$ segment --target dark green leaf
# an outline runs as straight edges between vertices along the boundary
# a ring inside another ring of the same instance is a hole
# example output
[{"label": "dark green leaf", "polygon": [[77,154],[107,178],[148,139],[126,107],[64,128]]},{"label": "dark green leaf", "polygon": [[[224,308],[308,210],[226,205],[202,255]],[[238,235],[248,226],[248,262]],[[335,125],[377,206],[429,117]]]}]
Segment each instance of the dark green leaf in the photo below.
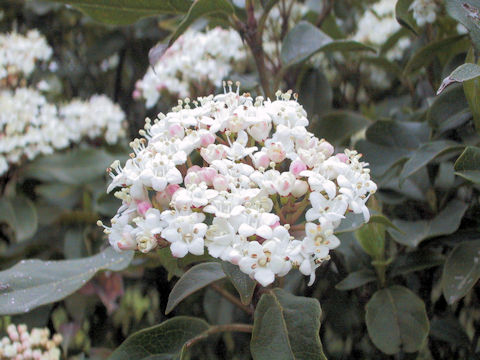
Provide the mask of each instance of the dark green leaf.
[{"label": "dark green leaf", "polygon": [[16,241],[23,241],[32,237],[36,232],[38,225],[38,220],[35,205],[27,198],[23,196],[18,196],[13,199],[3,198],[0,199],[0,223],[5,223],[11,227],[15,234]]},{"label": "dark green leaf", "polygon": [[256,285],[256,281],[252,280],[248,275],[240,271],[239,267],[230,263],[226,262],[222,262],[222,268],[225,274],[232,283],[236,289],[240,296],[242,303],[246,305],[250,304]]},{"label": "dark green leaf", "polygon": [[462,65],[457,68],[447,77],[443,80],[437,92],[437,96],[449,85],[456,82],[462,82],[474,79],[480,77],[480,66],[475,64],[467,63]]},{"label": "dark green leaf", "polygon": [[91,257],[73,260],[55,261],[23,260],[11,268],[0,272],[0,283],[6,285],[7,289],[0,293],[0,307],[2,315],[12,314],[29,311],[39,306],[57,301],[62,299],[79,289],[99,271],[104,270],[118,271],[128,267],[133,257],[133,251],[118,253],[110,247],[102,252]]},{"label": "dark green leaf", "polygon": [[452,317],[453,318],[443,318],[445,319],[434,318],[431,323],[430,336],[434,338],[451,344],[455,346],[461,346],[467,348],[470,346],[470,341],[465,331],[460,324],[457,319]]},{"label": "dark green leaf", "polygon": [[355,232],[355,235],[358,241],[362,248],[372,259],[377,260],[383,259],[385,247],[385,226],[381,224],[369,223],[364,226]]},{"label": "dark green leaf", "polygon": [[196,291],[214,282],[224,278],[226,276],[222,269],[220,263],[214,262],[202,263],[194,266],[185,273],[176,283],[169,295],[165,313],[167,314],[173,310],[181,301]]},{"label": "dark green leaf", "polygon": [[437,140],[439,141],[434,141],[424,144],[417,150],[412,153],[409,159],[405,164],[399,176],[401,182],[426,165],[431,161],[437,157],[448,152],[453,152],[461,150],[464,147],[452,141],[442,140]]},{"label": "dark green leaf", "polygon": [[396,121],[390,121],[380,120],[371,125],[367,130],[366,135],[367,140],[371,142],[389,147],[399,148],[412,150],[417,149],[420,145],[428,140],[430,131],[427,124],[418,122]]},{"label": "dark green leaf", "polygon": [[468,207],[468,205],[458,200],[453,200],[440,212],[431,220],[406,221],[397,219],[392,222],[404,233],[402,233],[394,229],[388,229],[391,236],[399,243],[407,246],[414,247],[418,246],[423,241],[429,238],[438,236],[451,234],[457,230],[464,214]]},{"label": "dark green leaf", "polygon": [[310,23],[305,21],[300,21],[285,37],[282,44],[281,54],[281,58],[286,67],[294,65],[303,62],[316,53],[322,51],[355,51],[364,50],[376,52],[373,48],[352,40],[334,40]]},{"label": "dark green leaf", "polygon": [[179,316],[168,320],[158,325],[136,332],[125,340],[114,352],[108,359],[111,360],[141,360],[146,359],[169,360],[178,359],[186,343],[209,329],[209,325],[203,320],[196,318],[183,316]]},{"label": "dark green leaf", "polygon": [[464,242],[457,245],[448,256],[444,268],[442,279],[442,283],[443,293],[448,303],[452,304],[467,294],[480,277],[480,240]]},{"label": "dark green leaf", "polygon": [[133,23],[141,18],[161,14],[173,14],[186,13],[193,1],[189,0],[162,0],[158,1],[144,0],[54,0],[66,4],[72,5],[91,17],[95,20],[109,24],[120,25],[124,25]]},{"label": "dark green leaf", "polygon": [[332,89],[327,79],[323,73],[317,70],[308,70],[303,78],[300,86],[299,101],[303,106],[311,118],[316,115],[320,116],[331,110],[332,107],[333,93]]},{"label": "dark green leaf", "polygon": [[377,291],[366,305],[366,322],[369,335],[375,346],[385,353],[391,355],[398,353],[401,350],[408,353],[418,351],[423,345],[428,335],[429,329],[429,323],[425,308],[425,304],[420,298],[407,288],[400,286],[393,286],[388,288]]},{"label": "dark green leaf", "polygon": [[349,274],[346,278],[339,282],[335,287],[339,290],[352,290],[374,281],[377,279],[375,272],[369,269],[363,269]]},{"label": "dark green leaf", "polygon": [[468,180],[477,184],[480,184],[480,148],[476,147],[468,146],[456,161],[454,167],[456,174]]},{"label": "dark green leaf", "polygon": [[254,327],[250,346],[253,360],[326,360],[319,337],[321,312],[320,305],[316,299],[301,297],[290,294],[281,289],[275,289],[261,297],[254,314]]},{"label": "dark green leaf", "polygon": [[66,231],[64,239],[64,254],[67,259],[75,259],[82,258],[86,253],[86,249],[84,239],[84,232],[82,228],[78,227],[79,228],[71,228]]},{"label": "dark green leaf", "polygon": [[444,256],[435,251],[428,249],[421,249],[414,251],[405,253],[400,255],[396,257],[391,266],[390,276],[393,277],[400,275],[405,275],[409,273],[426,269],[437,266],[443,264],[445,260]]},{"label": "dark green leaf", "polygon": [[328,141],[337,144],[341,143],[357,132],[369,125],[371,121],[359,114],[351,111],[338,110],[338,111],[329,112],[323,116],[311,126],[314,128],[314,133],[320,138],[324,138]]},{"label": "dark green leaf", "polygon": [[82,195],[82,190],[79,186],[67,184],[57,183],[47,183],[39,185],[35,188],[35,192],[43,198],[47,202],[61,208],[66,209],[72,209],[76,205],[78,205]]},{"label": "dark green leaf", "polygon": [[480,31],[479,18],[480,0],[446,0],[445,3],[448,14],[465,26],[469,31],[472,41],[477,50],[480,50]]},{"label": "dark green leaf", "polygon": [[414,0],[398,0],[395,7],[395,15],[398,22],[403,26],[414,32],[416,35],[418,32],[418,28],[416,23],[413,17],[412,11],[409,9],[411,4]]},{"label": "dark green leaf", "polygon": [[[463,82],[463,87],[464,91],[470,110],[472,114],[475,127],[478,133],[480,133],[480,78],[476,77],[476,78],[469,80]],[[465,60],[467,64],[464,65],[476,65],[474,64],[469,64],[475,62],[475,52],[472,47],[467,54],[467,56]],[[479,63],[477,60],[477,67]]]}]

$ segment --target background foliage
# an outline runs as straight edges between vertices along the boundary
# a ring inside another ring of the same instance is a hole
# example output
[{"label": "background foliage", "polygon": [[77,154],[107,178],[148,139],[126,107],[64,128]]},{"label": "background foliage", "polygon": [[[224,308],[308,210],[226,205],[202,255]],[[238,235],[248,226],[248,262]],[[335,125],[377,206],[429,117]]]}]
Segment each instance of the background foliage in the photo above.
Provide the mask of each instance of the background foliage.
[{"label": "background foliage", "polygon": [[[355,216],[347,219],[338,234],[342,242],[329,263],[317,269],[317,281],[309,288],[302,276],[292,272],[273,289],[262,289],[232,266],[197,257],[172,259],[167,248],[147,255],[118,254],[108,249],[95,221],[115,214],[116,200],[105,194],[106,182],[104,170],[114,158],[126,158],[127,145],[77,148],[38,159],[1,178],[0,219],[0,311],[4,328],[10,322],[49,327],[64,334],[63,357],[74,359],[141,359],[154,354],[160,358],[207,359],[473,359],[479,357],[480,318],[478,281],[480,277],[479,202],[480,164],[480,102],[479,97],[480,1],[439,0],[436,22],[419,27],[409,10],[412,0],[396,1],[396,17],[403,27],[379,46],[352,40],[357,21],[375,1],[329,0],[307,1],[308,11],[297,24],[284,19],[278,68],[265,65],[261,45],[261,15],[287,1],[171,0],[144,1],[132,0],[64,0],[57,2],[32,1],[3,2],[1,31],[40,29],[53,48],[58,70],[52,80],[59,88],[52,96],[62,99],[102,92],[110,95],[128,115],[130,135],[135,136],[146,115],[168,110],[172,104],[165,98],[151,111],[132,99],[135,83],[148,68],[148,51],[160,41],[159,53],[190,26],[218,25],[235,27],[253,52],[246,90],[270,96],[280,87],[294,89],[309,115],[311,131],[335,144],[336,148],[353,147],[362,152],[380,189],[368,205],[375,216],[365,227]],[[411,39],[408,47],[398,60],[386,55],[403,36]],[[388,80],[388,86],[378,88],[369,83],[371,74],[383,74]],[[457,33],[458,22],[467,28],[469,34]],[[250,5],[256,10],[258,23],[253,23]],[[313,61],[320,52],[328,63]],[[114,55],[114,66],[106,66]],[[327,76],[333,67],[335,77]]]}]

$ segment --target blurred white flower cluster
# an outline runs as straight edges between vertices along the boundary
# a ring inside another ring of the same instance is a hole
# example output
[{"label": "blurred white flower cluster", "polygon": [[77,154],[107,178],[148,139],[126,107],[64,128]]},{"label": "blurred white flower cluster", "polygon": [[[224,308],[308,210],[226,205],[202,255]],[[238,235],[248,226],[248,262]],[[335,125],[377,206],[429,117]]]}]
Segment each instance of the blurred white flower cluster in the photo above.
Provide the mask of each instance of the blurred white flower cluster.
[{"label": "blurred white flower cluster", "polygon": [[413,11],[413,16],[415,20],[419,26],[423,26],[428,23],[433,23],[436,18],[436,13],[438,10],[438,6],[434,0],[414,0],[410,6],[409,10]]},{"label": "blurred white flower cluster", "polygon": [[27,326],[23,324],[16,326],[12,324],[8,326],[7,331],[8,337],[3,337],[0,341],[0,359],[3,360],[11,359],[18,360],[59,360],[61,355],[59,346],[62,341],[62,337],[60,334],[56,334],[50,339],[50,331],[46,328],[32,328],[30,332],[28,331]]},{"label": "blurred white flower cluster", "polygon": [[36,61],[45,61],[49,60],[52,54],[52,50],[43,36],[36,30],[29,30],[25,36],[14,32],[6,34],[0,34],[0,80],[10,77],[15,77],[21,75],[27,77],[31,75],[35,67]]},{"label": "blurred white flower cluster", "polygon": [[166,52],[157,63],[154,68],[150,67],[143,78],[137,82],[134,98],[145,98],[146,106],[150,108],[156,104],[163,90],[172,95],[183,97],[189,96],[193,87],[207,84],[214,88],[218,84],[228,75],[232,72],[235,64],[241,63],[246,55],[246,51],[240,37],[236,31],[232,29],[226,30],[219,27],[203,32],[192,29],[187,30]]},{"label": "blurred white flower cluster", "polygon": [[266,286],[274,281],[276,275],[283,276],[293,268],[298,268],[314,282],[316,268],[329,257],[329,251],[339,245],[339,239],[333,234],[348,211],[363,215],[366,222],[370,218],[365,203],[377,187],[370,179],[369,171],[357,152],[348,150],[335,155],[333,145],[307,131],[308,119],[305,111],[290,91],[286,93],[277,92],[275,101],[231,91],[231,82],[224,94],[199,98],[195,101],[186,99],[166,115],[162,114],[153,122],[147,118],[145,129],[141,131],[142,139],[136,139],[131,143],[134,153],[123,167],[116,160],[109,170],[113,180],[108,189],[121,188],[114,195],[124,201],[108,227],[104,226],[111,245],[117,250],[137,249],[146,253],[160,246],[169,246],[174,257],[183,257],[188,253],[201,256],[206,248],[211,256],[238,265],[242,271]]},{"label": "blurred white flower cluster", "polygon": [[[115,144],[120,138],[125,136],[125,115],[119,106],[115,104],[105,95],[95,95],[87,101],[75,99],[69,103],[61,105],[49,103],[46,97],[36,88],[43,89],[45,85],[39,82],[36,87],[26,87],[26,79],[34,72],[36,60],[49,60],[52,52],[44,37],[35,30],[30,30],[26,36],[15,33],[0,36],[0,106],[1,110],[0,115],[0,176],[8,171],[10,164],[19,164],[23,159],[31,160],[41,154],[50,154],[59,149],[63,149],[74,143],[87,139],[94,140],[103,137],[108,144]],[[6,74],[6,81],[2,81],[2,74]]]},{"label": "blurred white flower cluster", "polygon": [[[367,9],[359,20],[357,27],[357,32],[354,34],[353,39],[360,42],[376,46],[383,46],[389,38],[402,28],[395,18],[395,8],[396,2],[391,0],[380,0]],[[410,46],[410,39],[403,37],[396,43],[394,47],[387,52],[386,56],[389,60],[393,60],[401,58],[404,52]]]}]

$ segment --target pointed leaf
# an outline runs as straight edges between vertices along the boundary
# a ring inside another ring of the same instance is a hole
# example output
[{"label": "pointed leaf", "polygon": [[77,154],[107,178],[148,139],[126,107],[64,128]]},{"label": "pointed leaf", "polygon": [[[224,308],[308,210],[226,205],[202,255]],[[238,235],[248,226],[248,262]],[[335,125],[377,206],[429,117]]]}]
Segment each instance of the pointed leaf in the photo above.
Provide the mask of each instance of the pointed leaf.
[{"label": "pointed leaf", "polygon": [[445,3],[446,9],[449,15],[462,24],[468,29],[470,37],[477,51],[480,50],[480,26],[479,22],[480,18],[479,14],[480,4],[480,0],[446,0]]},{"label": "pointed leaf", "polygon": [[254,327],[250,346],[253,360],[326,360],[319,336],[321,312],[320,305],[316,299],[296,296],[288,293],[281,289],[276,289],[266,294],[261,297],[254,314]]},{"label": "pointed leaf", "polygon": [[437,96],[449,85],[456,82],[462,82],[474,79],[480,77],[480,66],[475,64],[470,63],[466,63],[458,67],[446,78],[442,82],[437,92]]},{"label": "pointed leaf", "polygon": [[463,242],[457,245],[448,256],[444,268],[442,279],[442,283],[443,293],[448,303],[452,304],[467,294],[480,278],[480,240],[474,240],[476,241]]},{"label": "pointed leaf", "polygon": [[370,269],[361,269],[363,270],[356,271],[351,273],[344,279],[338,283],[335,287],[339,290],[352,290],[374,281],[378,279],[374,271]]},{"label": "pointed leaf", "polygon": [[395,15],[398,22],[403,26],[410,30],[416,34],[418,33],[418,27],[414,18],[411,9],[410,11],[410,6],[413,0],[398,0],[395,7]]},{"label": "pointed leaf", "polygon": [[71,260],[57,261],[23,260],[11,268],[0,272],[0,283],[8,287],[0,293],[0,307],[2,315],[13,314],[23,312],[27,312],[36,307],[63,299],[80,288],[99,271],[106,270],[118,271],[128,267],[133,257],[133,251],[118,253],[110,247],[98,254],[87,258]]},{"label": "pointed leaf", "polygon": [[371,339],[375,346],[385,353],[391,355],[398,353],[401,350],[408,353],[419,351],[428,335],[429,329],[429,323],[424,303],[420,298],[407,288],[400,286],[393,286],[388,288],[377,291],[366,305],[366,323],[368,332]]},{"label": "pointed leaf", "polygon": [[281,58],[286,67],[294,65],[303,62],[316,53],[322,51],[371,51],[375,52],[375,49],[355,41],[349,40],[334,40],[310,23],[305,21],[300,21],[295,27],[290,30],[283,40],[281,52]]},{"label": "pointed leaf", "polygon": [[31,238],[36,232],[38,225],[38,221],[37,212],[34,204],[27,198],[23,196],[18,196],[14,199],[2,198],[0,200],[0,223],[5,223],[11,227],[15,234],[16,241],[22,241]]},{"label": "pointed leaf", "polygon": [[431,220],[408,221],[396,219],[393,222],[398,228],[402,230],[402,234],[398,230],[392,229],[388,230],[391,236],[399,243],[407,246],[414,247],[418,246],[423,241],[430,238],[442,235],[446,235],[454,233],[458,228],[464,214],[468,207],[468,205],[458,200],[452,200],[448,205]]},{"label": "pointed leaf", "polygon": [[405,275],[413,272],[422,270],[441,265],[445,262],[445,257],[437,252],[429,249],[420,249],[420,250],[409,252],[402,254],[395,258],[391,266],[390,277],[394,277],[398,275]]},{"label": "pointed leaf", "polygon": [[179,316],[168,320],[158,325],[136,332],[125,340],[113,353],[108,359],[111,360],[140,360],[155,359],[170,360],[177,359],[184,350],[183,348],[187,342],[200,335],[209,329],[209,324],[203,320],[193,317]]},{"label": "pointed leaf", "polygon": [[314,131],[322,137],[333,143],[341,143],[348,139],[354,134],[368,126],[370,123],[369,119],[357,113],[350,111],[339,110],[337,111],[330,112],[322,116],[314,125]]},{"label": "pointed leaf", "polygon": [[216,262],[210,262],[206,263],[202,263],[194,266],[185,273],[176,283],[169,295],[165,313],[167,314],[173,310],[181,301],[193,293],[214,282],[224,278],[226,276],[220,264]]},{"label": "pointed leaf", "polygon": [[232,283],[240,295],[241,301],[244,305],[250,304],[256,285],[256,282],[253,280],[246,274],[241,271],[238,266],[232,264],[227,262],[222,262],[222,268],[225,274],[229,279]]},{"label": "pointed leaf", "polygon": [[144,17],[154,16],[160,14],[173,14],[186,13],[192,2],[191,0],[162,0],[158,1],[144,0],[54,0],[62,3],[72,5],[91,17],[95,20],[109,24],[116,25],[125,25],[130,24]]},{"label": "pointed leaf", "polygon": [[480,148],[476,147],[468,146],[456,161],[454,165],[454,169],[456,170],[456,174],[476,184],[480,184]]}]

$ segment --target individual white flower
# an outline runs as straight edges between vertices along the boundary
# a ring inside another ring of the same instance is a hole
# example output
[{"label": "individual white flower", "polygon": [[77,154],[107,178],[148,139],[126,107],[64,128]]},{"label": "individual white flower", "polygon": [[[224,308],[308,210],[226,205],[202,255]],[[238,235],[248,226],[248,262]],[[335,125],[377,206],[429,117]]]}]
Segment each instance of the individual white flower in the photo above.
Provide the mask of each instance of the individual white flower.
[{"label": "individual white flower", "polygon": [[189,215],[176,217],[162,232],[162,236],[171,243],[170,247],[173,257],[184,257],[189,252],[195,255],[202,255],[204,252],[204,237],[207,230],[207,225],[203,223],[205,216],[203,214],[195,213]]},{"label": "individual white flower", "polygon": [[438,10],[438,6],[434,0],[415,0],[410,4],[409,10],[413,11],[413,16],[415,20],[419,26],[423,26],[428,23],[433,23],[436,18],[436,14]]},{"label": "individual white flower", "polygon": [[133,232],[135,235],[138,250],[145,253],[148,252],[156,247],[158,242],[157,241],[156,236],[160,234],[164,228],[166,224],[161,218],[161,214],[159,210],[154,208],[148,209],[143,217],[138,217],[133,220],[137,226]]}]

